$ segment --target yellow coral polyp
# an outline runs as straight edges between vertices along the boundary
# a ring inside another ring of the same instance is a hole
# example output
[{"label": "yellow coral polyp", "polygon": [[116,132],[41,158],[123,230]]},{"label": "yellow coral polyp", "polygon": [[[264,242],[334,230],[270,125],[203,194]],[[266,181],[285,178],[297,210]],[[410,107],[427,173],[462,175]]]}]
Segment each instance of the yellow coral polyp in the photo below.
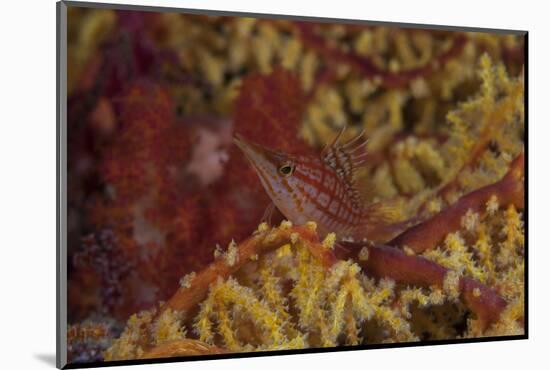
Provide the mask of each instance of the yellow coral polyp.
[{"label": "yellow coral polyp", "polygon": [[105,361],[135,359],[141,357],[144,351],[141,342],[143,337],[149,337],[147,329],[152,323],[155,310],[143,311],[137,314],[132,315],[128,320],[125,329],[119,338],[115,340],[111,346],[105,351],[104,355]]},{"label": "yellow coral polyp", "polygon": [[195,272],[191,272],[180,279],[180,286],[184,288],[190,288],[192,282],[196,276],[196,274]]},{"label": "yellow coral polyp", "polygon": [[170,309],[168,309],[163,312],[160,315],[156,320],[153,326],[153,343],[157,345],[167,341],[173,340],[177,340],[185,338],[186,334],[186,329],[181,327],[182,316],[182,312],[176,312]]},{"label": "yellow coral polyp", "polygon": [[257,232],[261,234],[269,230],[270,228],[269,224],[265,222],[263,222],[258,225]]},{"label": "yellow coral polyp", "polygon": [[334,233],[329,233],[325,238],[322,243],[323,247],[326,249],[334,249],[334,247],[336,240],[336,234]]},{"label": "yellow coral polyp", "polygon": [[228,247],[227,251],[224,256],[226,262],[228,266],[232,266],[236,264],[239,258],[237,245],[234,240],[232,240]]},{"label": "yellow coral polyp", "polygon": [[276,256],[279,258],[287,257],[288,256],[292,256],[291,244],[286,244],[276,250]]},{"label": "yellow coral polyp", "polygon": [[306,224],[306,228],[307,226],[312,232],[316,232],[317,228],[317,224],[316,223],[312,221],[308,221]]},{"label": "yellow coral polyp", "polygon": [[450,270],[445,275],[443,285],[443,289],[452,299],[457,300],[460,294],[460,290],[459,286],[460,276],[457,272]]},{"label": "yellow coral polyp", "polygon": [[368,260],[369,254],[368,248],[364,247],[362,247],[358,255],[359,259],[362,261],[366,261]]},{"label": "yellow coral polyp", "polygon": [[487,278],[487,274],[485,269],[479,266],[474,255],[470,250],[459,232],[455,232],[447,235],[443,247],[427,251],[423,255],[429,259],[435,261],[443,266],[448,268],[459,274],[466,274],[473,277],[478,280],[484,282]]},{"label": "yellow coral polyp", "polygon": [[489,214],[492,215],[496,213],[497,210],[498,212],[499,207],[498,198],[494,195],[492,195],[488,201],[486,205],[486,209]]},{"label": "yellow coral polyp", "polygon": [[293,226],[291,221],[287,220],[283,220],[280,225],[280,228],[283,230],[287,230],[291,228]]},{"label": "yellow coral polyp", "polygon": [[473,232],[477,226],[479,222],[479,218],[480,218],[478,213],[474,213],[471,209],[468,209],[467,213],[463,216],[462,221],[461,219],[462,226],[465,230],[469,232]]}]

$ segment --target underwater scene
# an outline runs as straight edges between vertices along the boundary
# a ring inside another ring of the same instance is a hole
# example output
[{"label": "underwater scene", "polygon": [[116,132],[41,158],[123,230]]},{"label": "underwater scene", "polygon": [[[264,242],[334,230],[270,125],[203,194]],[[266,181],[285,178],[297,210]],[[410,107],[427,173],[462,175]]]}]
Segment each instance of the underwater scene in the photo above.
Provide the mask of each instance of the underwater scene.
[{"label": "underwater scene", "polygon": [[510,33],[468,32],[349,23],[175,13],[69,7],[67,44],[68,187],[68,359],[70,364],[268,351],[361,346],[524,335],[525,295],[525,157],[524,36]]}]

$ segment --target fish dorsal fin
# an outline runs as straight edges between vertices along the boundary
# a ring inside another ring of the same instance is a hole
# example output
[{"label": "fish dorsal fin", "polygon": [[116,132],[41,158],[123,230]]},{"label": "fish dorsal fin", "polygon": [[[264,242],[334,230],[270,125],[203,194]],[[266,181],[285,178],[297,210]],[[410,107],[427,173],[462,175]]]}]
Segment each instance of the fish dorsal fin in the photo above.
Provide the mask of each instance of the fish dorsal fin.
[{"label": "fish dorsal fin", "polygon": [[365,146],[367,140],[364,136],[364,130],[346,143],[340,143],[339,141],[346,128],[345,125],[332,142],[332,143],[326,146],[321,153],[321,157],[325,164],[332,168],[335,172],[343,181],[347,188],[346,190],[353,200],[357,207],[362,207],[363,202],[355,184],[356,180],[356,171],[364,162],[366,157]]},{"label": "fish dorsal fin", "polygon": [[366,157],[365,145],[368,141],[364,136],[364,130],[346,143],[340,143],[339,141],[346,128],[344,125],[344,128],[340,131],[331,144],[326,146],[321,153],[321,156],[324,162],[335,171],[338,175],[351,185],[354,185],[355,181],[356,169],[360,167],[364,162]]}]

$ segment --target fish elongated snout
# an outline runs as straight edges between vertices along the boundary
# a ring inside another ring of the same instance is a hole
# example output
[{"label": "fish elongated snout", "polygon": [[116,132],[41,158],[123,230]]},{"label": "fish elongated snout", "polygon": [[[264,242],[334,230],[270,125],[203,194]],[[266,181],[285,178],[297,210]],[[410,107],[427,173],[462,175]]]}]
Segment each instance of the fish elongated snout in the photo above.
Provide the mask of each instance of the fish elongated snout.
[{"label": "fish elongated snout", "polygon": [[259,145],[249,142],[243,138],[240,134],[235,134],[234,138],[233,139],[234,142],[239,148],[247,158],[248,160],[253,161],[254,157],[260,154],[260,152]]},{"label": "fish elongated snout", "polygon": [[235,144],[239,147],[253,167],[258,171],[261,177],[270,178],[277,176],[277,169],[284,161],[288,159],[286,155],[268,148],[260,144],[246,140],[240,134],[235,134],[234,139]]},{"label": "fish elongated snout", "polygon": [[234,138],[233,136],[233,141],[240,149],[244,151],[247,146],[247,143],[245,139],[239,134],[235,134]]},{"label": "fish elongated snout", "polygon": [[245,155],[253,164],[259,160],[267,160],[271,162],[276,162],[279,160],[280,154],[274,151],[269,149],[262,145],[251,141],[246,140],[243,136],[239,134],[235,134],[233,141]]}]

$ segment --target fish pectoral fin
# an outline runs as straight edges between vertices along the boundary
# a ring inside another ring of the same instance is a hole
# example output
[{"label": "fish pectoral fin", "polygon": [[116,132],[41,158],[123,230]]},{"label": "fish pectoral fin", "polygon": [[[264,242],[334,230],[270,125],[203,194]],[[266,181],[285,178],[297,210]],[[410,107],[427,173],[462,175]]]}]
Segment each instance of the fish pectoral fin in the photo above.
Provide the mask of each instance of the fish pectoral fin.
[{"label": "fish pectoral fin", "polygon": [[283,220],[288,219],[282,212],[275,204],[272,200],[264,211],[260,221],[262,223],[264,222],[271,226],[277,225],[283,221]]},{"label": "fish pectoral fin", "polygon": [[270,202],[270,203],[266,208],[263,215],[262,216],[261,220],[262,224],[264,222],[271,226],[272,225],[272,221],[273,213],[275,209],[276,208],[274,203],[272,202]]}]

